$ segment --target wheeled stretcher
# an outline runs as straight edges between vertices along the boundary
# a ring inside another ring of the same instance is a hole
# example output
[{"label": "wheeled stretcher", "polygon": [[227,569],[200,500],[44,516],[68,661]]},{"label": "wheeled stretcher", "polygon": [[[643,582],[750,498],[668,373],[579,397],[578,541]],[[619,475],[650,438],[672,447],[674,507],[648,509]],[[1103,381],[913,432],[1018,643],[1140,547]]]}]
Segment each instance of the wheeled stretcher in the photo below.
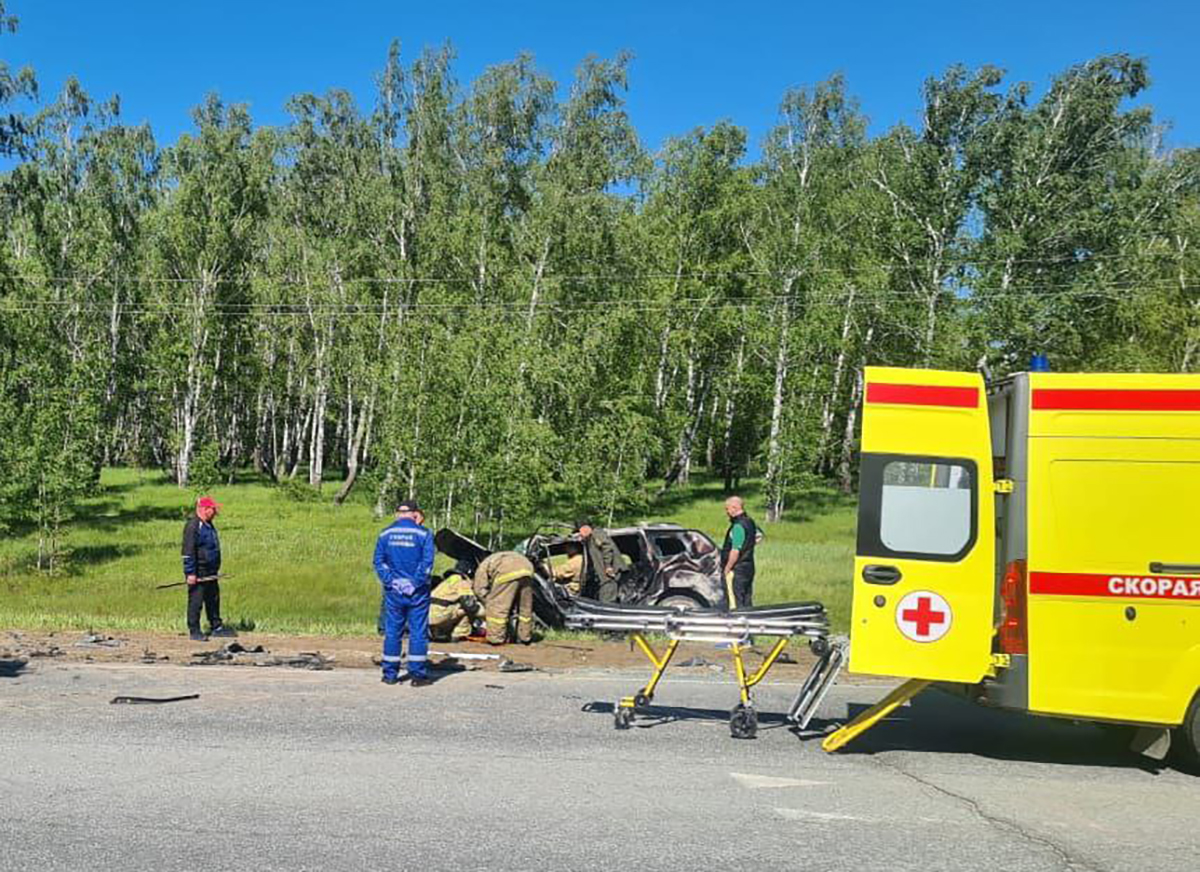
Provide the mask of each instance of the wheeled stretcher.
[{"label": "wheeled stretcher", "polygon": [[[649,681],[633,695],[620,698],[614,708],[614,724],[617,729],[628,729],[638,712],[648,706],[681,641],[727,643],[732,653],[741,698],[730,713],[730,734],[736,738],[753,738],[757,730],[757,715],[750,690],[765,678],[792,637],[806,637],[817,661],[790,707],[786,718],[802,729],[806,727],[846,660],[847,644],[843,638],[830,638],[826,611],[821,603],[805,602],[723,611],[712,609],[607,604],[579,597],[566,617],[568,628],[627,633],[654,667]],[[771,649],[754,673],[748,672],[743,653],[755,636],[775,639]],[[647,637],[653,635],[669,639],[661,655]]]}]

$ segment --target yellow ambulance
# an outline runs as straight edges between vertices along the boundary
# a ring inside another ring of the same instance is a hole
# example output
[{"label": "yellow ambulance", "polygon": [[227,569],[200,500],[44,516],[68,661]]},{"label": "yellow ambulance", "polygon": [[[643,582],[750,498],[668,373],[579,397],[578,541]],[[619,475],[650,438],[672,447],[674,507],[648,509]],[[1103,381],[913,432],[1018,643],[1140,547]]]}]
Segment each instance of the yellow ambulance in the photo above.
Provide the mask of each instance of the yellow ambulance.
[{"label": "yellow ambulance", "polygon": [[825,740],[827,751],[840,747],[930,684],[948,685],[985,704],[1046,715],[1137,726],[1138,749],[1161,757],[1170,742],[1194,763],[1200,760],[1200,375],[1022,373],[988,386],[978,374],[874,367],[865,370],[860,491],[849,666],[855,672],[909,679],[885,700]]}]

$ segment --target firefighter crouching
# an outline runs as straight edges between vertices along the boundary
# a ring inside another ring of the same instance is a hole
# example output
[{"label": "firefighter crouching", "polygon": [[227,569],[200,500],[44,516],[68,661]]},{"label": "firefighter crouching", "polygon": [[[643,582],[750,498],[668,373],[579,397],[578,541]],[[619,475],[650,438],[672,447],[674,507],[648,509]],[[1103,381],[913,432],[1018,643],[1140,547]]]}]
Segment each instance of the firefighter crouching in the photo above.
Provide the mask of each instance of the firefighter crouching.
[{"label": "firefighter crouching", "polygon": [[483,616],[483,606],[473,593],[473,582],[468,568],[460,564],[445,573],[443,579],[432,591],[429,618],[429,631],[431,639],[439,641],[463,641],[472,635],[473,621]]},{"label": "firefighter crouching", "polygon": [[515,603],[518,609],[517,632],[518,639],[523,645],[532,642],[533,616],[533,564],[525,557],[513,551],[502,551],[491,554],[481,562],[474,575],[473,591],[476,598],[484,603],[488,644],[499,645],[506,643],[508,619]]}]

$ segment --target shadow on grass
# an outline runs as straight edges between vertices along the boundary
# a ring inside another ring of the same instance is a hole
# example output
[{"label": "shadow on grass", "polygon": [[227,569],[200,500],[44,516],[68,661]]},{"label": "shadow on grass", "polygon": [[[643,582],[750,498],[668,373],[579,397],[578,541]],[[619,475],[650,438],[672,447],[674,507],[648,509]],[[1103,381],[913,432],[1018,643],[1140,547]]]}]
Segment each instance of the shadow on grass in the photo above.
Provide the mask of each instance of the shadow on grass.
[{"label": "shadow on grass", "polygon": [[71,524],[74,528],[108,531],[128,525],[134,525],[153,521],[172,520],[183,524],[189,513],[189,509],[186,505],[172,506],[157,506],[145,505],[132,508],[112,511],[113,503],[106,506],[95,507],[91,513],[82,515]]},{"label": "shadow on grass", "polygon": [[70,550],[68,565],[71,574],[76,575],[93,568],[99,564],[135,555],[143,551],[142,546],[132,545],[104,544],[106,545],[90,545],[75,547]]},{"label": "shadow on grass", "polygon": [[[731,492],[726,492],[722,479],[694,473],[688,486],[674,486],[651,503],[651,510],[657,512],[678,513],[702,503],[707,504],[721,503]],[[734,492],[748,502],[756,501],[761,495],[761,483],[757,481],[746,481]]]},{"label": "shadow on grass", "polygon": [[841,509],[855,506],[857,502],[856,497],[831,490],[815,490],[789,495],[785,506],[784,521],[808,522]]}]

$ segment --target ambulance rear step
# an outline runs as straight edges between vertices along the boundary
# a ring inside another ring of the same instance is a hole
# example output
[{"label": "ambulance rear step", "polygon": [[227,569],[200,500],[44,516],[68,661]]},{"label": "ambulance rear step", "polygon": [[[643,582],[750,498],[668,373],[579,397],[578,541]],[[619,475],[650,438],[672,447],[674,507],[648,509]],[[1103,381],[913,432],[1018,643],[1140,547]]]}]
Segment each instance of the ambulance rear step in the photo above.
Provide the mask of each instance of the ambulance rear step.
[{"label": "ambulance rear step", "polygon": [[825,649],[805,681],[788,711],[787,719],[801,729],[805,729],[835,681],[847,659],[849,647],[849,640],[841,636],[814,641],[813,647],[820,645]]}]

